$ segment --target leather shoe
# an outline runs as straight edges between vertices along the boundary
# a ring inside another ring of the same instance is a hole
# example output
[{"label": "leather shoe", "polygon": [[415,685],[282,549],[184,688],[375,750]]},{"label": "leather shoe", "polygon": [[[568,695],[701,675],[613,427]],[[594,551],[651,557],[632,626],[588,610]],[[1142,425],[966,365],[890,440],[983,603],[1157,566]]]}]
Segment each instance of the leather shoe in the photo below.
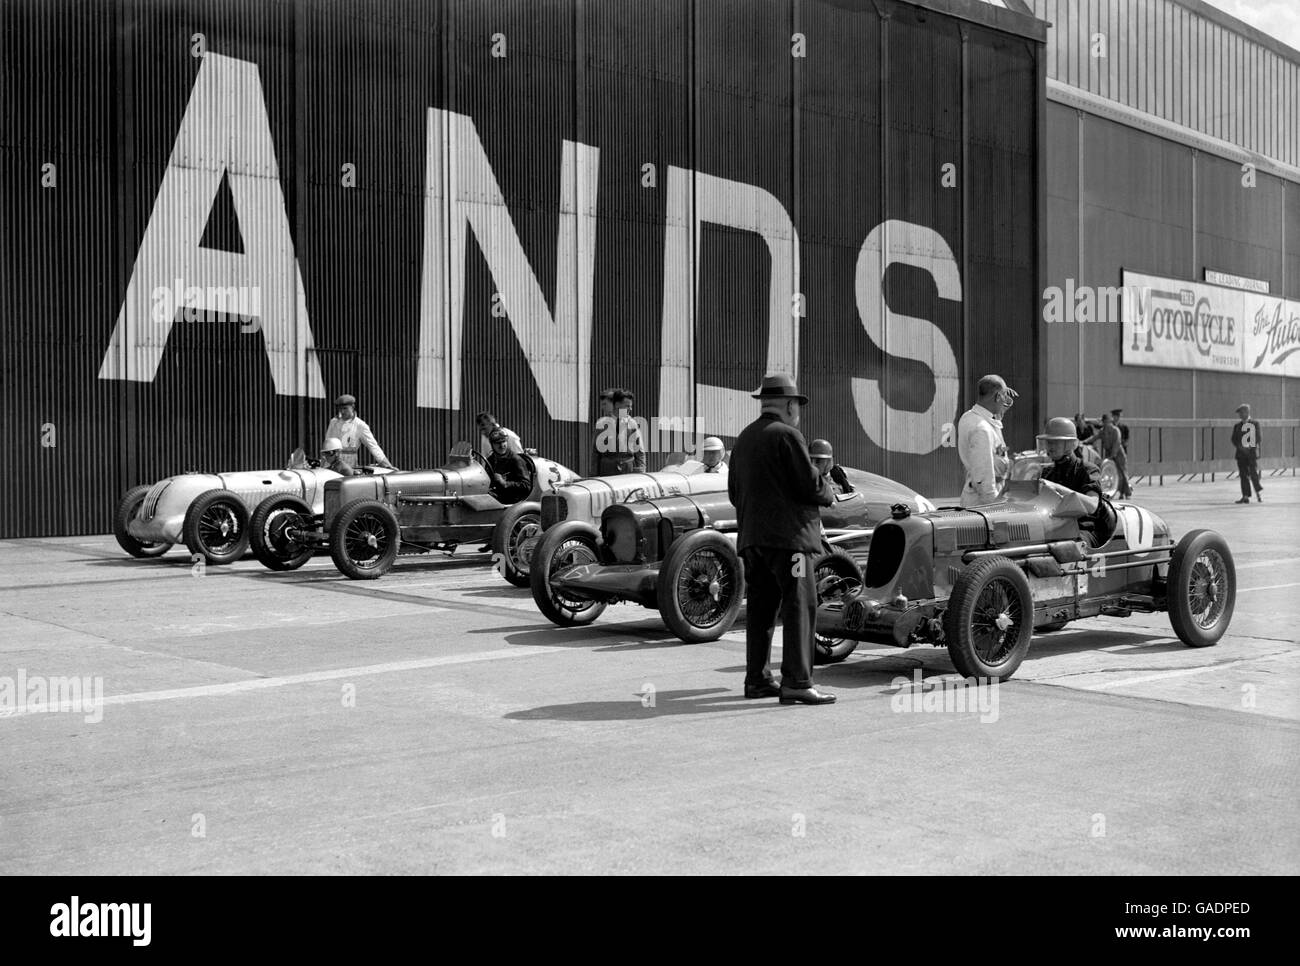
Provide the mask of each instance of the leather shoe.
[{"label": "leather shoe", "polygon": [[1249,497],[1243,497],[1234,502],[1238,504],[1246,504],[1250,502]]},{"label": "leather shoe", "polygon": [[779,697],[782,692],[777,682],[773,680],[769,680],[761,684],[757,685],[746,684],[744,687],[744,697],[747,699],[757,699],[775,697]]},{"label": "leather shoe", "polygon": [[783,686],[780,690],[780,696],[779,700],[781,704],[805,704],[812,705],[833,704],[837,699],[835,695],[827,692],[819,691],[815,686],[803,689],[787,688]]}]

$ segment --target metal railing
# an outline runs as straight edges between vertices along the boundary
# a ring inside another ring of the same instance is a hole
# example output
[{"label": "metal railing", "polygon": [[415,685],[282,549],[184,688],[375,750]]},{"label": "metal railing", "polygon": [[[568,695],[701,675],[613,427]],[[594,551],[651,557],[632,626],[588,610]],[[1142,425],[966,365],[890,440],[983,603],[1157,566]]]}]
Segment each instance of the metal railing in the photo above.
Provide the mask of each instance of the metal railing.
[{"label": "metal railing", "polygon": [[[1237,424],[1236,418],[1135,418],[1122,421],[1131,430],[1128,446],[1128,475],[1131,483],[1164,484],[1164,476],[1173,476],[1179,481],[1195,478],[1214,481],[1220,473],[1230,479],[1236,476],[1235,449],[1230,441],[1232,427]],[[1274,477],[1289,472],[1295,476],[1300,463],[1297,446],[1300,441],[1300,419],[1259,419],[1262,455],[1259,460],[1260,472]]]}]

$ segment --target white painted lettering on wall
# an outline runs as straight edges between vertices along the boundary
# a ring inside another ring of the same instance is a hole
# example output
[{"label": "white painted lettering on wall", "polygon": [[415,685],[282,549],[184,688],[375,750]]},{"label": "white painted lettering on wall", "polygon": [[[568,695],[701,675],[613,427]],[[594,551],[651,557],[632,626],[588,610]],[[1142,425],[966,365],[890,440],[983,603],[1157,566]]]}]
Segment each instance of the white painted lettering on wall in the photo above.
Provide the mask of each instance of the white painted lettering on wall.
[{"label": "white painted lettering on wall", "polygon": [[952,346],[939,327],[931,321],[893,312],[885,301],[883,281],[888,267],[898,262],[926,270],[934,279],[939,299],[961,301],[963,291],[959,270],[951,249],[941,235],[928,227],[897,220],[887,220],[872,230],[861,247],[857,263],[855,283],[857,309],[869,337],[889,356],[910,359],[927,365],[933,373],[935,391],[930,406],[922,412],[892,408],[884,399],[876,379],[852,377],[851,386],[856,413],[865,432],[878,446],[898,453],[927,454],[942,445],[945,424],[955,419],[960,397],[960,373]]},{"label": "white painted lettering on wall", "polygon": [[[292,239],[257,65],[209,52],[203,57],[140,248],[110,342],[99,371],[99,378],[151,382],[155,377],[175,321],[174,314],[156,313],[153,292],[174,287],[178,278],[197,299],[192,308],[224,313],[226,304],[208,303],[205,293],[237,290],[260,292],[260,326],[245,331],[260,331],[277,394],[322,397],[326,394],[314,348],[303,283]],[[244,249],[243,255],[199,247],[223,176],[228,179]]]},{"label": "white painted lettering on wall", "polygon": [[427,128],[424,245],[421,299],[417,405],[424,407],[459,410],[462,386],[461,350],[464,309],[466,242],[472,232],[500,292],[510,322],[552,419],[586,421],[588,414],[599,150],[565,140],[562,145],[554,311],[553,315],[521,243],[495,175],[471,117],[430,108]]},{"label": "white painted lettering on wall", "polygon": [[[252,63],[210,53],[203,57],[100,372],[100,378],[153,381],[175,322],[174,313],[159,312],[151,293],[184,285],[204,309],[221,312],[229,308],[203,302],[205,292],[258,291],[260,324],[241,331],[260,331],[277,394],[323,398],[325,390],[315,351],[304,288],[293,245],[258,68]],[[472,117],[430,108],[426,118],[426,174],[417,374],[417,406],[453,410],[461,408],[467,245],[472,235],[493,277],[493,287],[552,420],[587,422],[589,415],[599,162],[598,147],[562,140],[554,295],[549,304],[527,255]],[[664,266],[658,410],[693,418],[712,433],[734,437],[754,415],[749,390],[700,383],[694,348],[698,326],[712,323],[697,317],[698,291],[714,281],[700,278],[702,227],[712,224],[761,236],[770,258],[768,312],[753,323],[765,331],[765,372],[799,374],[800,294],[799,236],[783,203],[764,188],[670,165],[665,180]],[[961,380],[952,346],[934,321],[895,313],[884,301],[884,276],[891,264],[910,264],[931,274],[941,300],[961,301],[962,285],[956,260],[942,235],[922,225],[891,219],[872,230],[860,249],[854,282],[858,312],[868,336],[889,356],[916,361],[933,371],[936,393],[927,409],[913,412],[888,406],[877,378],[852,377],[851,390],[861,428],[881,448],[920,455],[936,449],[957,411]],[[223,176],[228,178],[244,247],[243,255],[199,247]]]}]

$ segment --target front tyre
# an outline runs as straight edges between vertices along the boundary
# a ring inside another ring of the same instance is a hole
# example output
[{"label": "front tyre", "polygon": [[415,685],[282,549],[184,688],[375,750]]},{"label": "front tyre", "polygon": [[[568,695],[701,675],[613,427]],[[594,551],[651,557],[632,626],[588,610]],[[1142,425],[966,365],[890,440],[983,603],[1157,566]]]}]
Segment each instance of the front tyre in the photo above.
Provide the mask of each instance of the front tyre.
[{"label": "front tyre", "polygon": [[201,555],[209,565],[225,565],[237,561],[248,548],[249,534],[249,518],[247,509],[243,502],[229,490],[214,488],[199,495],[190,505],[186,513],[182,530],[184,542],[192,555]]},{"label": "front tyre", "polygon": [[312,557],[315,547],[303,535],[311,531],[314,524],[314,515],[310,506],[300,498],[290,495],[271,496],[258,506],[250,520],[250,544],[257,559],[269,569],[276,571],[290,571],[300,568]]},{"label": "front tyre", "polygon": [[[841,549],[833,549],[816,557],[813,562],[814,581],[817,588],[818,605],[843,595],[851,586],[846,582],[854,580],[859,588],[862,583],[861,571],[851,555]],[[842,662],[855,650],[859,642],[852,639],[836,639],[817,634],[814,628],[814,665],[827,665]]]},{"label": "front tyre", "polygon": [[1111,500],[1119,498],[1119,474],[1118,467],[1112,459],[1107,458],[1102,460],[1099,467],[1099,484],[1104,496]]},{"label": "front tyre", "polygon": [[1179,639],[1188,646],[1203,647],[1215,645],[1227,630],[1235,605],[1236,582],[1234,561],[1226,542],[1218,533],[1207,530],[1195,530],[1183,535],[1172,552],[1167,581],[1167,603],[1172,627]]},{"label": "front tyre", "polygon": [[399,523],[392,509],[384,503],[369,498],[349,502],[338,511],[329,538],[330,552],[337,569],[347,577],[357,580],[376,579],[390,570],[398,554],[400,539]]},{"label": "front tyre", "polygon": [[517,587],[530,587],[531,553],[524,547],[535,546],[541,531],[540,504],[525,501],[507,509],[493,531],[492,542],[493,557],[501,574],[508,582]]},{"label": "front tyre", "polygon": [[966,677],[1006,680],[1012,676],[1026,655],[1032,638],[1034,610],[1028,578],[1021,569],[1004,556],[980,558],[958,576],[943,618],[945,637],[950,656],[958,672]]},{"label": "front tyre", "polygon": [[567,597],[564,592],[554,587],[551,581],[555,575],[575,566],[598,563],[599,555],[596,530],[588,524],[576,520],[555,525],[545,532],[533,555],[530,565],[530,582],[533,598],[539,609],[550,621],[561,626],[577,626],[591,623],[605,610],[607,602]]},{"label": "front tyre", "polygon": [[743,568],[733,542],[715,530],[698,530],[682,537],[672,544],[660,570],[656,587],[658,608],[669,630],[685,643],[701,643],[716,640],[735,624],[745,593]]},{"label": "front tyre", "polygon": [[154,558],[166,553],[174,545],[164,542],[154,543],[139,540],[130,534],[128,527],[130,522],[136,515],[151,487],[146,484],[129,489],[124,495],[119,503],[114,519],[114,536],[120,547],[131,556],[138,558]]}]

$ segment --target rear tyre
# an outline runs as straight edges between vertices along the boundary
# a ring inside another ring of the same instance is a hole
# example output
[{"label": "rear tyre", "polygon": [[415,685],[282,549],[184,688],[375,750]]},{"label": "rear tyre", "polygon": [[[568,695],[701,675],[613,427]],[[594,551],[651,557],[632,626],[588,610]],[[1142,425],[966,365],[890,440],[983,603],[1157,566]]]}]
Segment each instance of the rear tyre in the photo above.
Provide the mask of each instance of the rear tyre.
[{"label": "rear tyre", "polygon": [[562,626],[579,626],[593,622],[606,608],[608,602],[569,598],[550,584],[553,576],[574,566],[599,563],[599,555],[596,530],[590,525],[577,520],[558,524],[546,531],[535,551],[530,564],[530,583],[533,597],[540,611],[555,624]]},{"label": "rear tyre", "polygon": [[300,568],[312,557],[315,546],[297,535],[310,531],[314,525],[314,515],[310,506],[300,498],[289,495],[269,497],[259,505],[252,515],[249,526],[251,547],[258,560],[269,569],[277,571],[290,571]]},{"label": "rear tyre", "polygon": [[492,539],[493,556],[499,572],[508,582],[517,587],[530,587],[531,552],[524,547],[535,547],[541,531],[540,505],[533,502],[525,502],[509,507],[494,529]]},{"label": "rear tyre", "polygon": [[397,556],[400,542],[400,529],[397,518],[389,506],[379,501],[368,499],[360,499],[348,503],[339,510],[329,536],[330,553],[337,569],[347,577],[357,580],[376,579],[390,570]]},{"label": "rear tyre", "polygon": [[[842,595],[851,588],[847,581],[855,581],[860,588],[862,584],[862,573],[850,554],[840,549],[833,549],[816,558],[813,563],[814,579],[817,588],[819,605]],[[817,634],[814,629],[814,665],[827,665],[842,662],[855,650],[859,642],[852,639],[836,639]]]},{"label": "rear tyre", "polygon": [[190,504],[185,517],[182,531],[184,542],[192,555],[201,555],[209,565],[227,565],[241,558],[248,548],[249,532],[248,510],[242,501],[229,490],[214,488],[201,494]]},{"label": "rear tyre", "polygon": [[1195,530],[1183,535],[1172,552],[1167,583],[1167,602],[1172,627],[1181,641],[1192,648],[1216,645],[1226,631],[1234,611],[1236,587],[1234,561],[1226,542],[1218,533],[1206,530]]},{"label": "rear tyre", "polygon": [[978,560],[958,575],[943,619],[947,646],[954,665],[962,676],[1006,680],[1013,675],[1028,651],[1033,631],[1033,601],[1028,579],[1022,570],[1004,556],[993,556]]},{"label": "rear tyre", "polygon": [[701,643],[716,640],[734,625],[745,595],[743,568],[733,542],[715,530],[699,530],[683,536],[672,544],[659,573],[656,589],[658,607],[668,629],[685,643]]},{"label": "rear tyre", "polygon": [[120,547],[131,556],[138,558],[154,558],[166,553],[174,545],[162,542],[157,543],[142,541],[129,534],[128,525],[137,513],[151,487],[146,484],[129,489],[119,503],[114,519],[114,536]]}]

